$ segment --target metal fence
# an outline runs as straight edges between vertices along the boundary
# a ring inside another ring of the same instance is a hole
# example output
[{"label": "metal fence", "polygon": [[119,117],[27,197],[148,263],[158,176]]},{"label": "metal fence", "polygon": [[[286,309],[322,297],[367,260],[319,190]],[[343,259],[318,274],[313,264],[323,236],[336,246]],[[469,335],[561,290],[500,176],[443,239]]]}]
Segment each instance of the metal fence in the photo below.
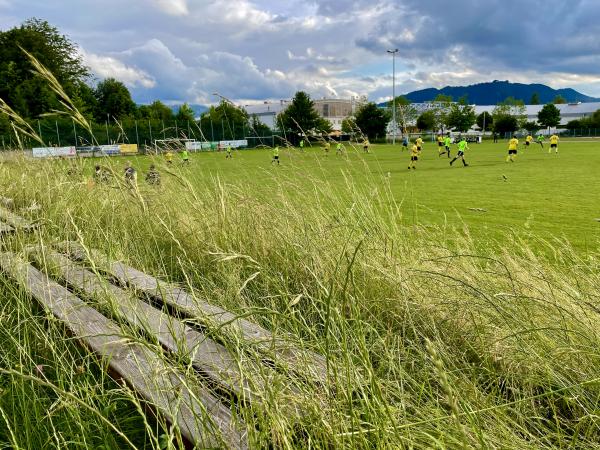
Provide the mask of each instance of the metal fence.
[{"label": "metal fence", "polygon": [[[140,149],[153,146],[156,140],[175,139],[193,139],[199,141],[216,141],[248,139],[250,147],[259,146],[263,140],[268,145],[277,140],[278,134],[269,131],[259,135],[251,128],[247,126],[235,126],[225,121],[216,122],[206,121],[201,128],[200,123],[193,121],[130,120],[118,122],[91,123],[92,133],[78,125],[73,120],[44,120],[30,121],[31,126],[47,146],[72,146],[99,145],[119,143],[139,144]],[[16,136],[8,129],[0,130],[0,149],[5,150],[18,148],[20,139],[22,147],[29,148],[40,144],[29,138],[22,136],[17,140]]]}]

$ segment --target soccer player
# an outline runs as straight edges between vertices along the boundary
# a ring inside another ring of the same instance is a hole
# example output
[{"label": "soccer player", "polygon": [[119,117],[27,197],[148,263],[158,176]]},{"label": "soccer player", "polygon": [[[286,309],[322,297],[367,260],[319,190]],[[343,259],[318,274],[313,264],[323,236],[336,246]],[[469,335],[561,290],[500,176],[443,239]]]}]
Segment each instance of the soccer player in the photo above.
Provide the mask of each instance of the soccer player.
[{"label": "soccer player", "polygon": [[280,162],[279,157],[279,147],[277,146],[273,149],[272,154],[272,160],[271,162],[272,164],[276,162],[279,166]]},{"label": "soccer player", "polygon": [[550,138],[550,144],[549,155],[552,151],[552,149],[554,149],[556,154],[558,154],[558,149],[559,137],[557,134],[553,134]]},{"label": "soccer player", "polygon": [[370,143],[367,137],[366,139],[366,136],[363,142],[363,150],[365,153],[369,153]]},{"label": "soccer player", "polygon": [[299,144],[301,152],[302,151],[304,151],[305,142],[304,139],[301,139]]},{"label": "soccer player", "polygon": [[161,183],[161,178],[160,174],[156,169],[155,165],[151,165],[149,171],[146,175],[145,180],[148,184],[156,186],[159,186]]},{"label": "soccer player", "polygon": [[445,149],[448,158],[450,158],[450,154],[451,150],[452,139],[450,136],[450,134],[448,134],[445,139],[444,141]]},{"label": "soccer player", "polygon": [[336,146],[336,155],[344,154],[343,153],[343,146],[341,142],[338,142]]},{"label": "soccer player", "polygon": [[131,187],[136,187],[137,185],[137,172],[132,166],[131,162],[127,162],[124,172],[124,178],[127,184]]},{"label": "soccer player", "polygon": [[444,148],[444,139],[442,135],[440,134],[439,134],[436,139],[438,144],[438,156],[439,158],[442,154],[446,153],[446,150]]},{"label": "soccer player", "polygon": [[526,138],[525,142],[525,146],[528,147],[530,146],[533,141],[533,138],[530,133]]},{"label": "soccer player", "polygon": [[328,154],[330,150],[331,145],[330,142],[327,141],[324,146],[324,150],[326,154]]},{"label": "soccer player", "polygon": [[519,142],[515,134],[513,137],[509,142],[508,155],[506,159],[506,162],[514,162],[514,158],[515,158],[518,152],[518,148]]},{"label": "soccer player", "polygon": [[537,142],[544,150],[544,143],[543,145],[544,140],[544,136],[540,133],[537,137]]},{"label": "soccer player", "polygon": [[232,149],[230,145],[228,145],[226,149],[226,159],[232,159]]},{"label": "soccer player", "polygon": [[465,138],[461,138],[458,144],[458,151],[456,157],[450,162],[450,166],[452,166],[455,161],[460,158],[462,160],[464,167],[467,167],[468,165],[465,160],[464,155],[465,151],[469,149],[468,144]]},{"label": "soccer player", "polygon": [[420,152],[419,148],[416,143],[412,145],[411,150],[411,155],[410,164],[408,168],[410,170],[411,168],[415,170],[416,170],[416,163],[418,159]]},{"label": "soccer player", "polygon": [[93,178],[96,183],[107,183],[110,179],[111,174],[110,173],[107,169],[103,168],[99,165],[96,165],[94,174]]},{"label": "soccer player", "polygon": [[419,152],[421,152],[423,147],[423,139],[419,136],[416,141],[416,144]]},{"label": "soccer player", "polygon": [[188,153],[187,149],[184,149],[182,153],[182,159],[183,164],[189,164],[190,162],[189,155],[189,151]]},{"label": "soccer player", "polygon": [[408,135],[404,135],[402,143],[403,150],[408,150],[409,140],[409,139]]},{"label": "soccer player", "polygon": [[173,154],[169,149],[165,154],[165,158],[167,163],[170,164],[172,164],[173,160]]}]

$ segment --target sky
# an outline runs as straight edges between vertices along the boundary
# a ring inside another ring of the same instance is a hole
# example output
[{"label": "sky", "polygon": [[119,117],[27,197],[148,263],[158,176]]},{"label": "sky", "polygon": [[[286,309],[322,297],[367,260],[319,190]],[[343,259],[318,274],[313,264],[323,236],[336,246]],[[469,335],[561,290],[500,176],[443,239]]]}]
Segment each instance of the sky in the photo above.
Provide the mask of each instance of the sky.
[{"label": "sky", "polygon": [[113,76],[129,86],[136,103],[148,103],[158,99],[170,104],[211,104],[216,102],[215,92],[235,101],[247,104],[265,100],[289,99],[298,90],[305,90],[314,98],[366,95],[375,102],[390,99],[392,94],[392,57],[385,50],[396,49],[396,94],[423,88],[470,84],[495,80],[547,84],[555,88],[573,87],[588,95],[600,96],[600,0],[202,0],[0,0],[0,29],[5,30],[33,17],[47,20],[79,45],[83,57],[97,80]]}]

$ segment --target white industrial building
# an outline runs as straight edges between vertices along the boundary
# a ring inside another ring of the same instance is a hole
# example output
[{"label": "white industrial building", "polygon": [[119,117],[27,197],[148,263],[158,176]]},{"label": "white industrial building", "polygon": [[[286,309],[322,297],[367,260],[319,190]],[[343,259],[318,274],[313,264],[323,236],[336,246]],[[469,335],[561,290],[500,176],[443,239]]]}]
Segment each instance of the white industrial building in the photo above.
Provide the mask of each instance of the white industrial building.
[{"label": "white industrial building", "polygon": [[[334,131],[341,131],[343,120],[355,114],[356,110],[362,103],[367,101],[366,97],[354,97],[350,99],[326,98],[314,100],[315,109],[320,116],[329,121]],[[277,115],[286,109],[290,105],[291,100],[281,100],[277,102],[270,102],[266,101],[261,104],[255,105],[247,105],[244,107],[250,117],[255,116],[264,124],[273,129],[277,128]]]},{"label": "white industrial building", "polygon": [[[565,125],[571,121],[589,117],[595,112],[600,109],[600,103],[596,102],[590,103],[579,103],[561,104],[554,105],[560,110],[561,116],[561,125]],[[537,121],[538,115],[544,105],[525,105],[525,114],[527,117],[527,121]],[[491,114],[496,107],[496,105],[490,105],[488,106],[475,106],[475,109],[477,116],[485,111]]]}]

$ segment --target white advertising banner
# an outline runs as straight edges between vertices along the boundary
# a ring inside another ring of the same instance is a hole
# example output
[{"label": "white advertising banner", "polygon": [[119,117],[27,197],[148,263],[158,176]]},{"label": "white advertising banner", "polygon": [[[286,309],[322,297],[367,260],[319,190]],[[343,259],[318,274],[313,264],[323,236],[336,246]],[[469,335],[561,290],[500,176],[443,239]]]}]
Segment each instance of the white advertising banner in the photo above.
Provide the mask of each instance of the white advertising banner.
[{"label": "white advertising banner", "polygon": [[41,147],[39,148],[33,148],[32,153],[33,157],[41,158],[56,157],[72,157],[76,156],[76,147]]},{"label": "white advertising banner", "polygon": [[248,141],[246,140],[232,140],[228,141],[220,141],[219,146],[222,149],[226,148],[229,146],[233,148],[237,148],[246,147],[248,146]]}]

